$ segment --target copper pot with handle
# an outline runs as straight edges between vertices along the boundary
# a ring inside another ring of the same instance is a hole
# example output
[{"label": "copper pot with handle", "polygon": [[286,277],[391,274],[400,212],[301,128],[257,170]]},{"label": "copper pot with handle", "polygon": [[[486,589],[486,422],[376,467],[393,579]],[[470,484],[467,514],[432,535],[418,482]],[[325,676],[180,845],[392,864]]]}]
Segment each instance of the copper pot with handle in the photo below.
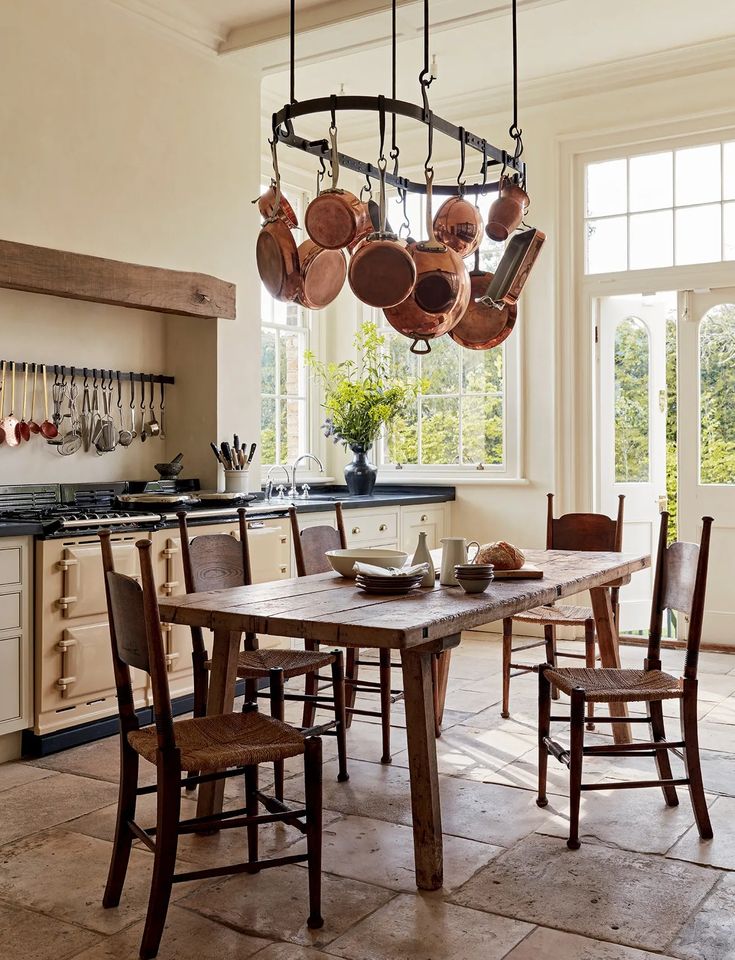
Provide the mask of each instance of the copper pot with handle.
[{"label": "copper pot with handle", "polygon": [[271,144],[275,181],[275,194],[273,202],[273,215],[266,220],[261,229],[256,246],[256,258],[259,275],[265,287],[274,299],[285,302],[293,301],[298,293],[301,280],[298,250],[294,237],[287,223],[279,214],[282,199],[276,149],[275,137]]},{"label": "copper pot with handle", "polygon": [[299,262],[300,281],[295,299],[303,307],[314,310],[322,309],[332,303],[342,289],[347,271],[346,257],[342,250],[330,250],[321,247],[312,240],[307,238],[299,245],[297,253]]},{"label": "copper pot with handle", "polygon": [[479,247],[482,240],[484,223],[482,215],[477,206],[466,199],[463,195],[450,197],[441,205],[433,221],[434,234],[437,240],[456,252],[463,259],[473,254]]},{"label": "copper pot with handle", "polygon": [[[431,351],[428,341],[446,333],[454,327],[468,306],[470,298],[470,279],[461,257],[457,253],[438,241],[433,232],[432,207],[432,193],[433,171],[428,168],[426,172],[427,194],[426,209],[428,240],[409,243],[408,250],[414,260],[416,268],[416,282],[410,295],[396,307],[386,308],[384,312],[387,320],[397,331],[415,340],[410,349],[415,353],[427,353]],[[419,349],[419,342],[424,342],[425,349]]]},{"label": "copper pot with handle", "polygon": [[322,248],[334,250],[349,247],[356,239],[370,231],[371,225],[368,205],[352,193],[338,187],[339,173],[339,163],[335,125],[329,129],[331,144],[332,187],[322,191],[307,207],[304,219],[304,224],[309,237]]},{"label": "copper pot with handle", "polygon": [[514,328],[517,316],[517,306],[503,303],[494,306],[483,299],[494,277],[492,272],[484,271],[479,268],[479,250],[475,255],[474,269],[470,272],[471,295],[469,304],[456,326],[449,331],[449,336],[460,345],[470,350],[488,350],[501,344],[510,334]]},{"label": "copper pot with handle", "polygon": [[356,297],[369,306],[376,308],[390,308],[402,303],[412,292],[416,279],[416,265],[404,242],[387,228],[386,218],[385,179],[386,160],[382,157],[378,163],[380,178],[379,228],[362,241],[356,249],[351,260],[348,273],[349,284]]},{"label": "copper pot with handle", "polygon": [[291,205],[281,192],[279,203],[276,203],[278,189],[274,180],[267,190],[256,200],[252,203],[257,203],[259,211],[264,220],[266,220],[277,217],[283,220],[290,229],[298,227],[298,219]]},{"label": "copper pot with handle", "polygon": [[488,214],[488,220],[485,230],[488,237],[494,241],[503,242],[520,226],[528,209],[529,197],[523,188],[510,177],[501,176],[499,183],[499,196],[491,205]]}]

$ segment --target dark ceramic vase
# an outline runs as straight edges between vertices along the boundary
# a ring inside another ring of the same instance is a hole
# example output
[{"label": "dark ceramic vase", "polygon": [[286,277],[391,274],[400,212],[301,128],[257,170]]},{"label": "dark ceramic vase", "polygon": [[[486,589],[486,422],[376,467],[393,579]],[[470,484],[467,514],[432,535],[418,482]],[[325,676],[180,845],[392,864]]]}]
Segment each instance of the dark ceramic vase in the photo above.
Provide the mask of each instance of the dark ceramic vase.
[{"label": "dark ceramic vase", "polygon": [[367,460],[367,452],[371,447],[365,448],[357,445],[351,447],[353,455],[352,462],[347,464],[344,469],[345,480],[350,496],[370,496],[374,489],[378,469]]}]

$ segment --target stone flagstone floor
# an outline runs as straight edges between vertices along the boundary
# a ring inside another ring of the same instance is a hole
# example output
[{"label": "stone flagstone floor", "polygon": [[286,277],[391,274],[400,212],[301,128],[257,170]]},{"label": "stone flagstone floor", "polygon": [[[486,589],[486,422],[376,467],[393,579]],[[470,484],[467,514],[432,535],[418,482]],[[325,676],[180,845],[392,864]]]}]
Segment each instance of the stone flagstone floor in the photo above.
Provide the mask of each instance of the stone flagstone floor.
[{"label": "stone flagstone floor", "polygon": [[[306,873],[300,865],[176,887],[159,956],[163,960],[330,960],[502,960],[653,960],[735,960],[735,656],[703,654],[700,667],[700,734],[715,840],[699,841],[686,791],[678,808],[665,808],[659,790],[594,792],[583,799],[581,850],[570,853],[564,842],[567,820],[566,771],[551,760],[550,805],[543,811],[535,806],[535,676],[513,680],[510,720],[500,719],[500,643],[494,635],[468,634],[453,657],[444,733],[438,744],[445,837],[445,889],[424,895],[415,890],[403,705],[394,706],[393,766],[380,765],[380,731],[375,722],[355,721],[349,734],[350,782],[337,784],[334,739],[325,741],[324,929],[310,933],[306,926]],[[39,760],[0,765],[0,950],[1,960],[132,960],[137,956],[146,904],[152,856],[145,848],[134,849],[120,908],[107,911],[101,907],[115,813],[118,744],[115,737]],[[244,849],[243,830],[203,838],[187,836],[178,847],[182,863],[212,864],[236,861]],[[588,762],[586,776],[604,782],[636,774],[653,761],[598,759]],[[263,828],[262,855],[299,847],[301,836],[282,827]],[[287,795],[299,800],[302,781],[298,759],[287,765]],[[152,824],[155,806],[147,796],[140,804],[139,820]],[[640,666],[642,649],[623,649],[624,666]],[[664,668],[678,671],[682,654],[666,650]],[[240,783],[228,781],[225,802],[237,805]],[[193,800],[184,800],[185,815],[191,815]],[[142,762],[149,783],[153,769]]]}]

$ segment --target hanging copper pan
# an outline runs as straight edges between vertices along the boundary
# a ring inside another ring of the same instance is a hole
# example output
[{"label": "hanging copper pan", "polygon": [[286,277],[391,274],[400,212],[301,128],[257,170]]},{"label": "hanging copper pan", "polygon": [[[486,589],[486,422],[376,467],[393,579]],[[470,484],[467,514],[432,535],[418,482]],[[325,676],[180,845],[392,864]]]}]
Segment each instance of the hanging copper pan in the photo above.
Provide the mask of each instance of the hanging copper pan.
[{"label": "hanging copper pan", "polygon": [[310,239],[306,239],[299,245],[297,254],[300,268],[300,281],[295,299],[305,308],[316,310],[326,307],[337,297],[343,286],[347,270],[346,257],[342,250],[328,250],[320,247]]},{"label": "hanging copper pan", "polygon": [[509,177],[501,176],[499,183],[499,196],[491,205],[488,214],[488,220],[485,230],[488,237],[495,241],[504,242],[521,224],[529,205],[529,197],[523,188]]},{"label": "hanging copper pan", "polygon": [[276,216],[284,221],[290,229],[298,227],[298,219],[291,205],[282,193],[280,197],[280,202],[276,208],[276,187],[275,182],[272,182],[268,189],[257,199],[258,208],[262,217],[266,220],[270,219]]},{"label": "hanging copper pan", "polygon": [[463,259],[473,254],[481,245],[484,222],[478,207],[461,195],[448,198],[440,207],[433,221],[434,233],[436,239],[456,252]]},{"label": "hanging copper pan", "polygon": [[275,183],[275,192],[273,204],[274,215],[266,220],[261,229],[256,246],[256,258],[259,275],[264,285],[273,298],[285,302],[294,300],[298,292],[301,279],[300,275],[298,250],[291,230],[284,219],[279,216],[280,207],[282,199],[276,149],[275,137],[271,144]]},{"label": "hanging copper pan", "polygon": [[304,224],[310,238],[321,247],[328,249],[339,249],[349,247],[358,237],[366,235],[372,229],[368,206],[352,193],[338,188],[339,164],[335,127],[330,127],[330,134],[332,149],[332,187],[323,191],[311,201],[306,210]]},{"label": "hanging copper pan", "polygon": [[474,269],[470,272],[471,294],[469,305],[455,327],[449,331],[449,336],[456,342],[467,349],[478,350],[486,350],[498,346],[508,337],[514,328],[517,316],[517,306],[504,304],[500,308],[492,306],[481,300],[493,279],[493,273],[479,270],[479,254],[476,252]]},{"label": "hanging copper pan", "polygon": [[[438,242],[433,233],[432,212],[431,208],[433,171],[426,170],[427,187],[426,206],[428,241],[409,243],[408,250],[414,260],[416,268],[416,283],[410,295],[396,307],[386,308],[384,312],[387,320],[397,331],[415,340],[410,349],[415,353],[426,353],[430,351],[429,340],[442,335],[454,327],[468,306],[470,297],[470,279],[461,257],[457,253]],[[417,345],[423,341],[426,349],[420,350]]]},{"label": "hanging copper pan", "polygon": [[387,229],[385,217],[385,164],[382,159],[378,164],[381,172],[379,223],[377,230],[364,239],[355,251],[350,263],[348,275],[350,287],[357,298],[369,306],[376,308],[394,307],[401,303],[410,295],[416,280],[416,265],[404,242]]}]

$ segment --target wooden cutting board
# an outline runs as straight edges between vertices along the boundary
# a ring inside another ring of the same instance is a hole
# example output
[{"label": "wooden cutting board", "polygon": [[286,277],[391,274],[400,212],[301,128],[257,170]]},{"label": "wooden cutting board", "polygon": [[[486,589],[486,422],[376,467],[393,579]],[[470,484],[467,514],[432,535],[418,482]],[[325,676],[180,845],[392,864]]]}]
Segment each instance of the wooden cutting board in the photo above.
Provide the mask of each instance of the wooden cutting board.
[{"label": "wooden cutting board", "polygon": [[542,568],[530,563],[526,563],[523,567],[517,570],[494,570],[494,580],[506,579],[509,580],[532,579],[540,579],[544,577],[544,572]]}]

